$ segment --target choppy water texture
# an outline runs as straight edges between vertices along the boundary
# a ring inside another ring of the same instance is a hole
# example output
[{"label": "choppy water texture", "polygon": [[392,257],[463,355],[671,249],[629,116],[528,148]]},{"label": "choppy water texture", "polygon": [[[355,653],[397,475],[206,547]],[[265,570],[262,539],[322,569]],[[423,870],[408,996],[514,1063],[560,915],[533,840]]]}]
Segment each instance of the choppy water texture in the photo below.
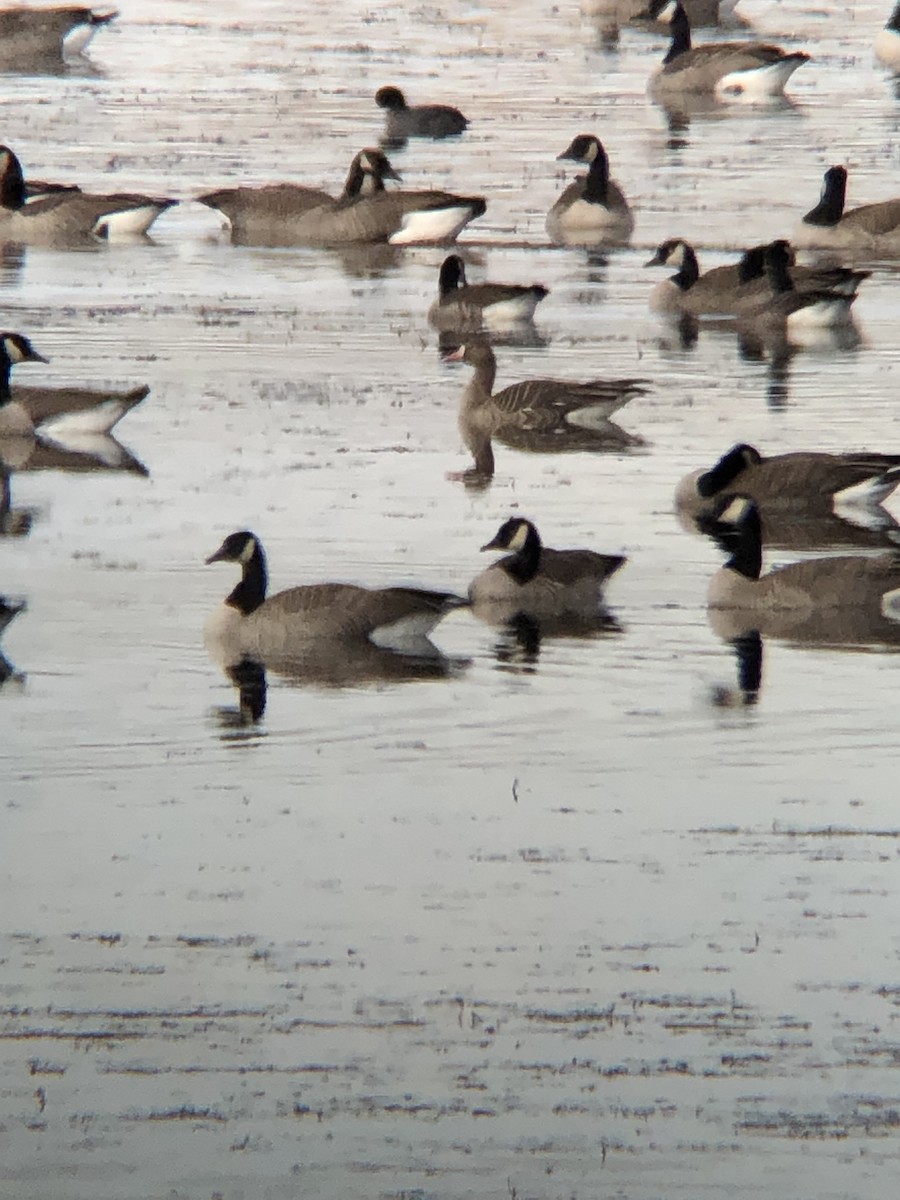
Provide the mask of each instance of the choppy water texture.
[{"label": "choppy water texture", "polygon": [[[671,515],[674,482],[741,439],[765,449],[897,449],[897,269],[879,263],[858,299],[859,345],[772,358],[740,352],[733,334],[714,330],[688,346],[647,312],[649,251],[665,236],[687,235],[711,266],[731,247],[786,234],[817,197],[824,167],[848,162],[852,203],[896,194],[898,97],[870,51],[889,4],[740,3],[758,33],[815,55],[790,83],[792,106],[669,119],[644,93],[663,41],[630,25],[611,31],[569,2],[385,6],[123,0],[119,24],[97,36],[89,62],[57,75],[3,77],[4,137],[34,175],[106,190],[147,189],[185,199],[216,186],[289,177],[338,189],[352,153],[379,138],[378,85],[400,83],[413,99],[458,102],[473,120],[461,141],[412,144],[394,156],[406,179],[489,196],[488,214],[462,235],[470,276],[547,284],[533,345],[498,349],[500,383],[531,376],[644,376],[654,386],[615,418],[642,443],[601,454],[537,455],[499,444],[493,485],[477,491],[445,477],[468,463],[455,423],[467,369],[441,363],[425,318],[443,251],[427,248],[376,256],[231,248],[210,211],[187,202],[158,221],[153,244],[5,255],[3,324],[27,331],[53,364],[20,368],[21,380],[151,386],[151,396],[121,424],[121,439],[146,470],[19,470],[10,481],[18,536],[0,543],[0,592],[28,600],[2,637],[10,675],[0,691],[3,873],[0,1194],[18,1200],[327,1197],[505,1198],[894,1197],[900,1161],[900,972],[898,968],[897,645],[834,647],[766,639],[759,702],[736,706],[738,659],[706,621],[705,587],[721,556]],[[255,528],[268,548],[274,587],[325,579],[462,588],[483,564],[477,550],[515,510],[535,518],[548,542],[628,554],[608,593],[615,621],[599,636],[518,640],[455,613],[436,635],[448,662],[413,679],[374,667],[351,687],[271,676],[263,721],[241,723],[236,689],[205,656],[199,630],[234,572],[201,564],[231,529]],[[554,160],[576,132],[598,132],[638,213],[633,246],[608,257],[547,245],[543,217],[572,171]]]}]

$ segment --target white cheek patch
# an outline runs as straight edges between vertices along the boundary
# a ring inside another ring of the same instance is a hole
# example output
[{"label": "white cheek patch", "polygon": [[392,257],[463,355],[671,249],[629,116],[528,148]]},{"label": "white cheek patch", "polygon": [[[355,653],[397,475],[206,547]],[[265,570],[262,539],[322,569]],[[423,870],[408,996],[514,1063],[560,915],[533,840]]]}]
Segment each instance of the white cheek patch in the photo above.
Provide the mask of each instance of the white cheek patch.
[{"label": "white cheek patch", "polygon": [[589,162],[593,162],[597,157],[599,151],[596,142],[592,141],[589,145],[586,153],[584,156],[584,161]]},{"label": "white cheek patch", "polygon": [[364,153],[360,155],[359,164],[360,168],[364,171],[371,171],[374,169],[368,155]]},{"label": "white cheek patch", "polygon": [[509,549],[516,552],[524,548],[528,534],[528,530],[526,524],[520,524],[509,543]]},{"label": "white cheek patch", "polygon": [[252,558],[256,548],[256,540],[253,538],[249,538],[240,555],[239,560],[242,564],[247,563]]},{"label": "white cheek patch", "polygon": [[4,349],[11,363],[20,363],[24,361],[25,356],[17,342],[13,339],[6,337],[3,341]]},{"label": "white cheek patch", "polygon": [[675,246],[669,256],[669,261],[672,265],[680,267],[684,265],[685,261],[685,252],[683,243],[678,242]]},{"label": "white cheek patch", "polygon": [[720,520],[726,523],[737,523],[741,521],[746,514],[749,508],[749,501],[743,498],[738,497],[733,500],[721,514]]}]

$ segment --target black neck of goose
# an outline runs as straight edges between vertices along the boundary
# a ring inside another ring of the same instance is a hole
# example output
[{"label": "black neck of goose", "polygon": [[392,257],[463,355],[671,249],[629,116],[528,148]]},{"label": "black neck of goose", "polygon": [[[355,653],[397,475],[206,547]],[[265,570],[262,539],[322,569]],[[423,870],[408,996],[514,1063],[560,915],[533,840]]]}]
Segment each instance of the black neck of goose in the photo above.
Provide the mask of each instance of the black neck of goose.
[{"label": "black neck of goose", "polygon": [[692,46],[690,24],[687,15],[682,6],[678,3],[671,22],[671,30],[672,40],[668,51],[664,59],[664,65],[670,63],[684,53],[690,50]]},{"label": "black neck of goose", "polygon": [[888,22],[886,28],[893,31],[893,32],[900,33],[900,3],[896,4]]},{"label": "black neck of goose", "polygon": [[534,578],[539,568],[542,548],[542,543],[536,529],[532,526],[528,530],[524,544],[518,551],[502,560],[500,565],[519,585],[524,585]]},{"label": "black neck of goose", "polygon": [[820,226],[833,226],[839,222],[843,214],[845,202],[846,184],[846,173],[842,171],[830,170],[826,173],[824,185],[819,203],[804,218],[804,223]]},{"label": "black neck of goose", "polygon": [[10,379],[12,363],[4,348],[0,345],[0,407],[10,402],[12,398],[10,386]]},{"label": "black neck of goose", "polygon": [[767,250],[765,259],[767,278],[774,292],[780,294],[793,291],[794,287],[788,268],[788,256],[781,248],[771,247]]},{"label": "black neck of goose", "polygon": [[464,284],[464,273],[460,269],[459,263],[451,256],[442,263],[439,275],[439,293],[442,298],[448,298]]},{"label": "black neck of goose", "polygon": [[241,580],[226,599],[226,604],[237,609],[245,616],[250,614],[260,607],[265,600],[267,587],[267,569],[264,553],[257,542],[252,556],[243,564]]},{"label": "black neck of goose", "polygon": [[598,145],[597,154],[590,164],[585,183],[583,195],[584,200],[590,203],[606,205],[608,196],[609,176],[609,169],[608,158],[604,149]]},{"label": "black neck of goose", "polygon": [[697,283],[700,273],[696,254],[690,246],[685,245],[682,249],[682,261],[678,273],[670,278],[682,291],[687,291]]},{"label": "black neck of goose", "polygon": [[738,269],[739,283],[744,284],[762,276],[765,269],[765,246],[759,245],[745,251],[739,260]]},{"label": "black neck of goose", "polygon": [[724,566],[750,580],[759,580],[762,564],[762,536],[761,521],[756,507],[744,515],[739,529],[734,530],[734,536],[728,538],[731,555]]},{"label": "black neck of goose", "polygon": [[735,481],[746,467],[746,461],[741,447],[735,447],[722,457],[711,469],[700,476],[697,482],[697,491],[699,496],[704,499],[708,499],[721,493]]},{"label": "black neck of goose", "polygon": [[360,164],[357,156],[352,162],[343,189],[342,198],[346,200],[353,199],[362,195],[385,191],[383,181],[376,173],[365,171]]},{"label": "black neck of goose", "polygon": [[6,166],[0,178],[0,207],[9,210],[18,210],[25,205],[27,198],[25,183],[21,165],[9,155],[6,160]]}]

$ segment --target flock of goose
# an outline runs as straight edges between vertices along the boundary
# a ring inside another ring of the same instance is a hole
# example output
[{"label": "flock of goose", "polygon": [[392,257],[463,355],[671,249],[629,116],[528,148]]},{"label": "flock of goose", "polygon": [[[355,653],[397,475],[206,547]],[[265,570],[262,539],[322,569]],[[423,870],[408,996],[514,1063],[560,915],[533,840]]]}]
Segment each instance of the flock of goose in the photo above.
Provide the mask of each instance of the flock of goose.
[{"label": "flock of goose", "polygon": [[[206,645],[236,679],[250,663],[282,662],[309,640],[348,645],[364,643],[411,655],[429,653],[428,634],[446,613],[468,604],[493,621],[551,621],[567,614],[603,614],[605,582],[625,562],[621,556],[544,547],[534,523],[519,517],[508,520],[482,549],[504,555],[474,579],[467,596],[405,587],[367,588],[331,583],[298,587],[268,597],[266,559],[259,538],[247,530],[231,534],[207,561],[237,563],[241,579],[206,625]],[[890,552],[878,558],[833,558],[761,575],[763,533],[800,510],[833,514],[835,499],[850,493],[876,508],[900,481],[900,456],[879,454],[794,454],[765,459],[751,446],[738,445],[712,468],[695,472],[677,487],[676,508],[726,549],[727,563],[710,584],[710,605],[731,612],[729,629],[736,638],[760,630],[760,612],[787,612],[795,622],[811,609],[873,606],[888,620],[900,592],[900,559]],[[688,331],[713,316],[790,339],[804,329],[848,326],[856,293],[871,273],[843,262],[798,265],[794,248],[883,258],[900,254],[900,198],[846,210],[847,170],[835,165],[826,172],[821,199],[800,222],[792,238],[748,248],[736,263],[702,273],[694,247],[678,236],[665,241],[648,264],[676,271],[652,290],[650,307]],[[374,101],[386,113],[383,143],[355,154],[340,194],[294,183],[221,188],[195,198],[223,216],[233,243],[258,246],[339,245],[347,243],[448,244],[487,209],[485,197],[387,187],[401,178],[384,151],[412,139],[464,136],[469,121],[447,105],[410,106],[399,87],[380,87]],[[573,382],[535,378],[494,391],[497,364],[491,342],[495,331],[527,326],[547,294],[545,286],[468,282],[462,258],[451,252],[443,262],[428,321],[440,333],[442,357],[473,368],[460,408],[460,429],[474,462],[459,478],[484,483],[494,473],[493,440],[553,449],[565,434],[568,448],[638,442],[609,420],[614,411],[648,388],[641,378]],[[722,103],[760,102],[777,96],[810,55],[744,39],[692,45],[690,21],[719,17],[719,4],[651,0],[643,15],[670,28],[670,47],[648,86],[654,97],[707,95]],[[82,241],[142,236],[176,200],[167,196],[85,193],[77,187],[27,179],[15,152],[0,146],[0,241],[26,244],[73,246]],[[24,334],[0,334],[0,438],[5,462],[15,461],[15,443],[51,440],[67,427],[103,436],[146,394],[146,388],[119,394],[10,388],[10,370],[20,364],[46,361]],[[545,219],[553,243],[613,247],[629,243],[635,219],[624,187],[611,177],[606,149],[594,134],[579,134],[558,157],[587,167],[559,196]],[[81,8],[15,11],[42,55],[65,53],[65,37],[81,36],[77,48],[115,15]],[[884,62],[900,67],[900,3],[875,48]],[[0,41],[14,39],[10,14],[0,13]],[[6,604],[0,616],[6,625],[17,609]],[[624,3],[622,19],[636,15]]]}]

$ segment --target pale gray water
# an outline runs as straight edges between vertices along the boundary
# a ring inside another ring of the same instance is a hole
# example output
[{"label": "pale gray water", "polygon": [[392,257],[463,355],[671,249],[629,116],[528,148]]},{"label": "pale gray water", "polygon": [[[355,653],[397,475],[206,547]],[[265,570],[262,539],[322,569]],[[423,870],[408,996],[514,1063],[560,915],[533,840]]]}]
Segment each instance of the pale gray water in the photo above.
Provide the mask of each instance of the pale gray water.
[{"label": "pale gray water", "polygon": [[[849,163],[851,204],[896,194],[898,97],[869,49],[889,5],[741,2],[760,34],[815,54],[791,83],[792,109],[700,116],[674,135],[643,89],[664,42],[627,26],[611,47],[577,5],[310,6],[124,2],[118,26],[97,36],[88,66],[55,77],[3,77],[4,135],[33,174],[106,190],[146,189],[186,199],[221,183],[292,178],[338,189],[353,151],[379,138],[375,87],[396,81],[415,99],[458,102],[474,122],[459,142],[413,144],[395,156],[406,180],[488,195],[489,213],[463,234],[471,277],[543,282],[553,290],[537,313],[544,346],[498,349],[499,379],[644,375],[655,386],[616,418],[647,445],[629,454],[537,456],[498,446],[496,479],[480,493],[445,478],[468,465],[455,425],[467,369],[442,365],[425,319],[443,250],[410,249],[376,266],[321,250],[240,250],[222,242],[214,214],[187,203],[160,219],[153,244],[64,253],[34,249],[4,267],[5,325],[28,332],[53,364],[19,368],[23,381],[150,383],[153,392],[118,430],[150,474],[21,472],[11,479],[14,505],[36,509],[30,536],[0,542],[0,592],[29,601],[2,638],[18,673],[1,688],[4,857],[0,1195],[21,1200],[187,1197],[757,1197],[894,1197],[899,1159],[897,662],[892,646],[840,651],[767,640],[758,705],[722,708],[713,698],[737,687],[735,656],[708,626],[704,593],[720,552],[681,529],[671,512],[675,481],[743,439],[766,449],[896,449],[897,268],[879,267],[858,298],[859,347],[797,354],[784,369],[740,357],[733,334],[706,333],[688,350],[645,307],[657,274],[640,268],[662,237],[687,235],[711,266],[731,247],[784,234],[817,197],[825,165]],[[266,715],[256,727],[236,722],[237,693],[206,657],[199,630],[235,572],[201,564],[231,529],[255,528],[269,552],[273,588],[328,578],[466,589],[484,543],[512,510],[534,517],[549,543],[627,553],[608,598],[621,629],[597,638],[546,640],[536,661],[460,612],[436,636],[451,661],[445,678],[307,687],[271,676]],[[543,217],[571,172],[554,158],[578,131],[598,132],[638,213],[633,247],[608,258],[547,246]]]}]

